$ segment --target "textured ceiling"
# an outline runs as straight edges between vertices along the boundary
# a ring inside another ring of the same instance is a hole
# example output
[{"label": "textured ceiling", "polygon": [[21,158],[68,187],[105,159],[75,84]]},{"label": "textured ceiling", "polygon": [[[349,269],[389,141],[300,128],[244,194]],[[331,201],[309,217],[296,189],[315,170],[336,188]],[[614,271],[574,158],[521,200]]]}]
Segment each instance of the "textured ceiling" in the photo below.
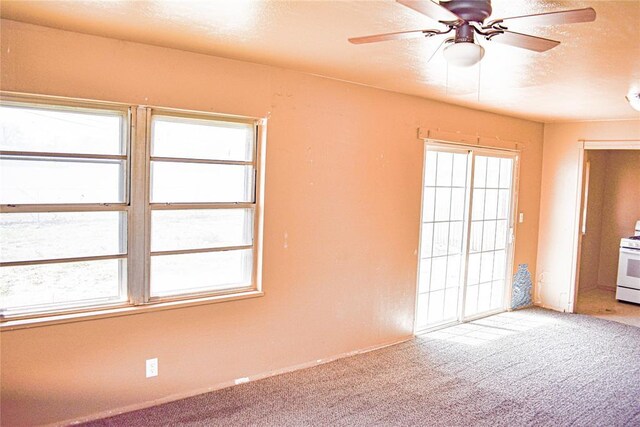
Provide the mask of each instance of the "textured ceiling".
[{"label": "textured ceiling", "polygon": [[624,97],[631,89],[640,90],[640,0],[605,1],[493,0],[493,18],[593,6],[598,14],[595,22],[561,26],[529,28],[513,26],[509,29],[562,41],[559,46],[545,53],[537,53],[483,40],[487,53],[479,66],[463,69],[448,67],[440,51],[427,63],[443,37],[392,41],[363,45],[353,45],[347,42],[348,37],[407,30],[435,28],[440,24],[391,0],[338,0],[334,1],[236,0],[182,1],[170,0],[124,1],[57,1],[3,0],[0,7],[3,18],[85,33],[192,51],[259,63],[269,64],[490,111],[546,122],[580,120],[639,119],[640,113],[631,109]]}]

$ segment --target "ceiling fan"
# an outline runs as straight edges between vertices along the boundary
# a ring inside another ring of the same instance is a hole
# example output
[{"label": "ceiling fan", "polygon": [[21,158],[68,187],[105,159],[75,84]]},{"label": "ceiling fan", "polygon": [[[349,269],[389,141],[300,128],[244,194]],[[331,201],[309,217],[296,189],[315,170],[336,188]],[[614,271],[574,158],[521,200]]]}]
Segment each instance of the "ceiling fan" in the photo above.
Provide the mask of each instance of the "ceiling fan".
[{"label": "ceiling fan", "polygon": [[558,41],[516,32],[509,30],[509,25],[514,22],[529,24],[534,26],[578,23],[595,21],[596,13],[593,8],[576,9],[488,20],[492,12],[491,0],[453,0],[436,2],[429,0],[396,0],[397,2],[441,23],[446,29],[431,29],[406,31],[351,38],[348,40],[355,45],[382,41],[436,36],[455,32],[455,36],[444,40],[429,60],[433,57],[443,44],[448,44],[442,52],[449,63],[460,66],[470,66],[480,61],[484,55],[484,48],[475,42],[475,33],[489,40],[537,52],[543,52],[553,48],[561,43]]}]

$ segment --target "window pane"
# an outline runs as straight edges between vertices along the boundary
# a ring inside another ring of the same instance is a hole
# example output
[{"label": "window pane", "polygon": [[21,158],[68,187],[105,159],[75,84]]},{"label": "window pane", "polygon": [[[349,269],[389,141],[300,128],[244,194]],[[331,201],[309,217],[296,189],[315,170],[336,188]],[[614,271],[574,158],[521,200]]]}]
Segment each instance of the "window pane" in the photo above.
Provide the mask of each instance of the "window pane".
[{"label": "window pane", "polygon": [[434,226],[434,232],[433,255],[434,257],[448,254],[449,234],[449,223],[445,222],[443,223],[436,223]]},{"label": "window pane", "polygon": [[57,213],[3,213],[0,217],[0,260],[3,262],[108,255],[122,254],[126,253],[126,215],[122,212],[61,212]]},{"label": "window pane", "polygon": [[427,258],[432,256],[433,251],[434,227],[434,223],[425,223],[422,227],[421,257],[422,258]]},{"label": "window pane", "polygon": [[504,158],[500,160],[500,179],[499,188],[510,188],[511,184],[511,180],[513,171],[512,172],[513,159],[506,159]]},{"label": "window pane", "polygon": [[484,211],[484,215],[483,219],[496,219],[497,215],[498,199],[498,190],[494,189],[486,189],[485,192]]},{"label": "window pane", "polygon": [[480,283],[485,283],[492,280],[493,270],[494,252],[486,252],[481,254]]},{"label": "window pane", "polygon": [[490,251],[495,248],[496,232],[496,221],[484,221],[483,232],[482,247],[482,251]]},{"label": "window pane", "polygon": [[496,222],[496,240],[495,249],[503,249],[506,247],[507,231],[507,221],[502,220]]},{"label": "window pane", "polygon": [[510,190],[499,190],[498,206],[498,210],[497,217],[500,219],[508,219],[510,207],[509,205],[510,199]]},{"label": "window pane", "polygon": [[430,222],[434,221],[435,192],[436,189],[431,187],[424,187],[423,206],[423,222]]},{"label": "window pane", "polygon": [[465,212],[465,188],[455,188],[451,190],[452,192],[450,220],[463,220]]},{"label": "window pane", "polygon": [[151,296],[166,296],[187,293],[224,290],[239,287],[247,287],[251,286],[252,250],[239,250],[177,255],[151,256]]},{"label": "window pane", "polygon": [[432,260],[429,258],[420,260],[420,268],[419,289],[419,293],[429,292],[430,279],[431,275],[431,264]]},{"label": "window pane", "polygon": [[254,136],[254,126],[246,123],[239,123],[169,117],[155,117],[153,121],[152,138],[152,156],[221,160],[251,161]]},{"label": "window pane", "polygon": [[157,251],[183,249],[212,248],[230,246],[252,245],[252,229],[253,209],[216,209],[210,210],[198,209],[196,210],[157,210],[152,212],[151,237],[151,251]]},{"label": "window pane", "polygon": [[505,279],[506,258],[506,254],[504,250],[494,252],[494,256],[493,279]]},{"label": "window pane", "polygon": [[100,304],[127,300],[126,292],[121,291],[125,289],[126,271],[126,260],[108,260],[20,266],[0,268],[0,310],[36,311],[63,307],[67,308],[75,305]]},{"label": "window pane", "polygon": [[453,157],[453,153],[440,152],[439,154],[438,152],[436,186],[450,186],[452,181]]},{"label": "window pane", "polygon": [[430,292],[442,289],[446,287],[446,277],[447,257],[438,257],[432,259],[432,270],[430,284]]},{"label": "window pane", "polygon": [[492,283],[491,304],[491,309],[497,309],[503,307],[504,291],[504,282],[500,280],[501,281],[495,281]]},{"label": "window pane", "polygon": [[461,259],[461,255],[456,255],[452,256],[449,256],[447,262],[447,273],[446,284],[447,288],[455,287],[456,289],[460,284],[460,277]]},{"label": "window pane", "polygon": [[487,167],[487,158],[482,156],[476,156],[475,159],[474,187],[475,188],[484,188],[486,183]]},{"label": "window pane", "polygon": [[431,324],[441,322],[443,319],[444,304],[444,300],[445,292],[442,290],[438,291],[429,293],[429,301],[427,317],[427,321]]},{"label": "window pane", "polygon": [[478,285],[474,285],[472,286],[468,286],[466,295],[465,312],[465,316],[472,316],[478,312]]},{"label": "window pane", "polygon": [[490,157],[487,161],[487,168],[486,187],[491,188],[497,188],[499,184],[500,164],[500,158]]},{"label": "window pane", "polygon": [[485,196],[485,191],[487,190],[481,189],[473,189],[472,212],[472,220],[482,220],[484,216]]},{"label": "window pane", "polygon": [[472,221],[471,228],[471,235],[469,249],[469,253],[480,252],[482,249],[482,245],[483,221]]},{"label": "window pane", "polygon": [[451,222],[449,232],[449,245],[448,254],[458,254],[462,253],[463,229],[463,222]]},{"label": "window pane", "polygon": [[449,220],[450,215],[451,199],[451,188],[436,188],[435,209],[435,221],[445,221]]},{"label": "window pane", "polygon": [[482,283],[479,285],[478,302],[477,311],[481,313],[486,311],[491,308],[491,297],[492,283]]},{"label": "window pane", "polygon": [[0,203],[5,204],[79,203],[113,203],[124,202],[125,161],[111,160],[94,160],[60,159],[53,161],[49,159],[14,157],[0,158]]},{"label": "window pane", "polygon": [[418,301],[416,321],[416,325],[418,329],[423,328],[427,326],[428,297],[430,295],[428,294],[422,294],[418,295]]},{"label": "window pane", "polygon": [[468,266],[468,272],[467,276],[468,280],[468,284],[471,285],[479,283],[480,265],[480,260],[481,254],[478,253],[474,254],[470,254],[468,258],[469,265]]},{"label": "window pane", "polygon": [[125,154],[125,148],[123,143],[122,134],[123,117],[117,113],[101,112],[92,113],[40,107],[36,108],[11,106],[3,105],[0,109],[0,150],[68,153],[99,154]]},{"label": "window pane", "polygon": [[457,317],[458,299],[459,299],[458,292],[458,288],[452,288],[445,291],[444,314],[444,320],[454,319]]},{"label": "window pane", "polygon": [[438,153],[434,151],[427,151],[426,155],[425,170],[425,186],[436,186],[436,177],[437,161]]},{"label": "window pane", "polygon": [[467,164],[468,154],[454,154],[453,167],[453,179],[452,184],[453,186],[464,187],[466,186],[467,176]]},{"label": "window pane", "polygon": [[152,178],[151,201],[159,203],[220,202],[253,202],[253,168],[249,166],[225,165],[193,163],[152,162],[151,166]]}]

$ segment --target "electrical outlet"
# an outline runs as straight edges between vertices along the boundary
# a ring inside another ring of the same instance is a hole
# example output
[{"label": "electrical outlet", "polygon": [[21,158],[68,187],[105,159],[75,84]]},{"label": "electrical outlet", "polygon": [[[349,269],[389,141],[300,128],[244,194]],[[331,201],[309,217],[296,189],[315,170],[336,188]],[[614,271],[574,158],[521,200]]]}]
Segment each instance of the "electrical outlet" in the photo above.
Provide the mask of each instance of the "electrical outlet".
[{"label": "electrical outlet", "polygon": [[153,358],[151,359],[147,359],[146,362],[146,376],[147,378],[154,377],[158,376],[158,360],[157,358]]}]

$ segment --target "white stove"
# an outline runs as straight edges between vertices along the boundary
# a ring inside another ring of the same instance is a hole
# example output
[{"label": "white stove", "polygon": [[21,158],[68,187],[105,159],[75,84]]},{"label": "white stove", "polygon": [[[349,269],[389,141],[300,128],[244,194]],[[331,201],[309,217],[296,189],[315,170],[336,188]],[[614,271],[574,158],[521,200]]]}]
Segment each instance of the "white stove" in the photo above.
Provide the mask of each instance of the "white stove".
[{"label": "white stove", "polygon": [[634,236],[621,239],[617,282],[616,299],[621,301],[625,301],[640,304],[640,221],[636,221]]}]

